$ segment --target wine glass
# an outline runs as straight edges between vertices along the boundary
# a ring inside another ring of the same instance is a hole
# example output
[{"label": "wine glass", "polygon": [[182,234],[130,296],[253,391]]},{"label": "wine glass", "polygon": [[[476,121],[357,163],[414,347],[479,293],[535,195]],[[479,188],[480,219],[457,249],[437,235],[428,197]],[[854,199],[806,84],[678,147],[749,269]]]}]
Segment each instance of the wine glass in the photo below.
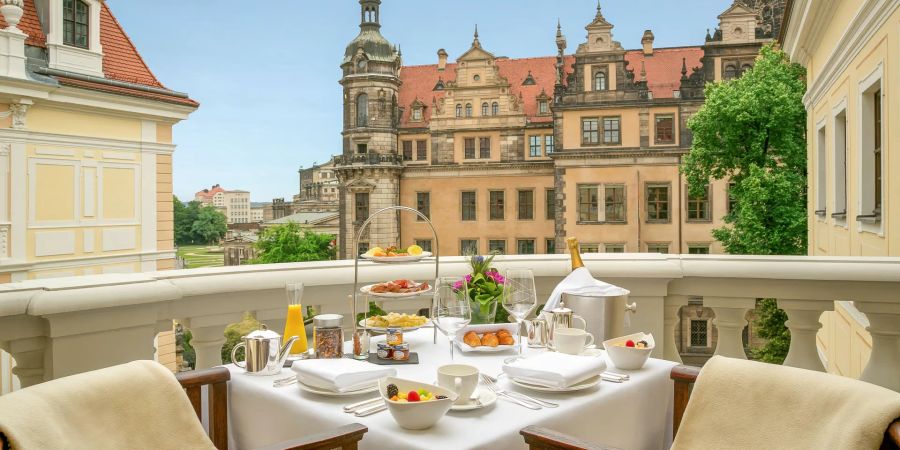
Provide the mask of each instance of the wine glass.
[{"label": "wine glass", "polygon": [[451,353],[451,362],[454,358],[453,341],[458,331],[468,325],[471,320],[471,309],[468,298],[466,280],[453,277],[441,277],[436,279],[434,289],[432,318],[434,325],[444,333],[450,341]]},{"label": "wine glass", "polygon": [[519,346],[519,354],[522,355],[522,322],[530,312],[536,308],[537,304],[537,298],[533,272],[529,269],[510,268],[506,272],[506,282],[504,286],[502,298],[502,305],[516,321],[518,330]]}]

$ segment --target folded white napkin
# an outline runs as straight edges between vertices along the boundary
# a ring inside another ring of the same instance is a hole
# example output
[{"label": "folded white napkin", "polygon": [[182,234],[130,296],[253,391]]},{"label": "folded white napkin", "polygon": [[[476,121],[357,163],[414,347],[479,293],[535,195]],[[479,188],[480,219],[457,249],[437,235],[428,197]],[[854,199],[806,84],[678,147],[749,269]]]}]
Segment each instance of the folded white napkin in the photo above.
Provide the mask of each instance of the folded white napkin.
[{"label": "folded white napkin", "polygon": [[549,311],[558,307],[563,293],[576,296],[593,297],[606,297],[621,296],[630,294],[629,290],[595,279],[586,267],[580,267],[571,272],[567,277],[560,282],[552,292],[545,305],[543,311]]},{"label": "folded white napkin", "polygon": [[586,356],[571,355],[557,352],[545,352],[530,357],[518,359],[503,366],[503,371],[510,377],[529,383],[556,388],[567,388],[604,372],[606,368],[605,358]]},{"label": "folded white napkin", "polygon": [[316,359],[296,361],[290,368],[297,373],[298,379],[305,384],[315,387],[336,392],[344,392],[356,390],[372,385],[382,378],[396,375],[396,369],[380,366],[364,361],[360,361],[344,358],[338,359]]}]

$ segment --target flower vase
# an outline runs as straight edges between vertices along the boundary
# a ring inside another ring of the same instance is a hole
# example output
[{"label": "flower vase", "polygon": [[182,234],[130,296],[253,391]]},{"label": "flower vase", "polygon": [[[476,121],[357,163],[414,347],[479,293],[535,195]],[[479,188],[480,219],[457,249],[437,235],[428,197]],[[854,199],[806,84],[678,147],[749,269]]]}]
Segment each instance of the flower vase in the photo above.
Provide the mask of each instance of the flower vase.
[{"label": "flower vase", "polygon": [[493,324],[496,316],[497,308],[499,302],[499,298],[494,298],[488,304],[483,305],[476,301],[471,301],[471,320],[470,324]]}]

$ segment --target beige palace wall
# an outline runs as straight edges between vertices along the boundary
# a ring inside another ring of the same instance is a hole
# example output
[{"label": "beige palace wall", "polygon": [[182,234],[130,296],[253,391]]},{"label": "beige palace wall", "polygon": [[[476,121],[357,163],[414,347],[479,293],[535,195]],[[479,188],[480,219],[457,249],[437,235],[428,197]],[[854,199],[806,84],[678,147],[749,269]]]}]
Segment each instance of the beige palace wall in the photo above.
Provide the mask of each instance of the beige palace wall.
[{"label": "beige palace wall", "polygon": [[[545,194],[547,189],[553,188],[552,165],[534,174],[524,173],[520,170],[498,169],[495,173],[487,174],[480,172],[469,175],[465,167],[447,169],[449,173],[437,175],[434,170],[413,171],[408,169],[401,178],[400,201],[402,205],[416,208],[416,192],[431,192],[431,219],[439,236],[441,256],[459,255],[461,239],[478,239],[479,252],[483,254],[488,252],[488,239],[506,239],[507,254],[516,254],[516,239],[535,239],[535,253],[546,253],[546,239],[554,239],[554,221],[546,218]],[[431,239],[431,233],[424,222],[417,222],[412,214],[401,214],[401,245],[410,245],[417,239]],[[526,189],[534,189],[534,220],[517,220],[517,191]],[[489,220],[489,193],[493,190],[503,190],[505,194],[505,220]],[[461,221],[460,195],[464,191],[476,191],[476,221]]]}]

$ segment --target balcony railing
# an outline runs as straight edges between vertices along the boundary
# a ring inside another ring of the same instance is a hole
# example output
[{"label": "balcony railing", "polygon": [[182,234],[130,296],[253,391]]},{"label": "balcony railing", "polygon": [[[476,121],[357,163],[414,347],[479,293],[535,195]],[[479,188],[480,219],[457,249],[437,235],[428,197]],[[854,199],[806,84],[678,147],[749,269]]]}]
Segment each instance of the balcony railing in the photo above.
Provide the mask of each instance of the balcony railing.
[{"label": "balcony railing", "polygon": [[361,165],[402,165],[402,156],[398,154],[385,154],[373,153],[367,153],[348,155],[344,155],[336,156],[334,160],[336,166]]},{"label": "balcony railing", "polygon": [[[353,261],[322,262],[211,268],[126,275],[118,274],[40,280],[0,285],[0,347],[12,354],[18,364],[14,371],[24,386],[59,377],[137,359],[153,359],[153,338],[157,333],[171,329],[174,318],[192,330],[198,369],[220,364],[225,326],[239,321],[246,310],[277,331],[282,328],[286,314],[284,287],[286,281],[302,281],[307,285],[304,301],[324,312],[349,313]],[[759,298],[775,298],[788,315],[792,341],[785,364],[815,370],[825,370],[817,353],[816,338],[821,312],[834,310],[835,300],[851,300],[868,318],[873,351],[861,379],[900,391],[900,283],[900,258],[841,258],[624,254],[620,255],[585,255],[584,260],[594,276],[630,289],[639,306],[630,329],[652,332],[659,339],[653,356],[680,361],[674,337],[679,308],[698,296],[715,314],[714,324],[718,329],[717,355],[745,358],[741,332],[747,324],[745,316]],[[555,285],[570,271],[567,255],[498,256],[497,267],[529,267],[534,270],[540,299],[546,299]],[[404,265],[377,265],[365,262],[360,271],[362,282],[374,282],[401,277],[424,280],[433,277],[433,265],[428,262]],[[464,257],[442,259],[442,275],[463,275],[469,269]],[[383,306],[388,310],[414,310],[429,304],[428,299],[389,301]]]}]

